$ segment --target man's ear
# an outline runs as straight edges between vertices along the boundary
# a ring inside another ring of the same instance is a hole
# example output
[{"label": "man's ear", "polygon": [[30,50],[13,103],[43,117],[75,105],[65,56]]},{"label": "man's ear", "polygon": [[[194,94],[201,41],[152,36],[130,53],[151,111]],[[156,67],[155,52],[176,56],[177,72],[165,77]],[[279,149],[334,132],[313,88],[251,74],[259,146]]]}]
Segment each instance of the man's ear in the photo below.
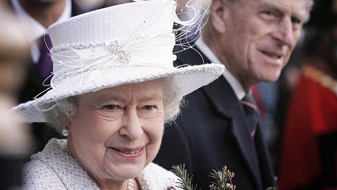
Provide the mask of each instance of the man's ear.
[{"label": "man's ear", "polygon": [[227,11],[229,5],[228,4],[227,0],[212,0],[212,3],[210,7],[210,20],[211,24],[215,30],[216,30],[220,33],[221,33],[225,32],[226,28],[226,23],[225,23]]}]

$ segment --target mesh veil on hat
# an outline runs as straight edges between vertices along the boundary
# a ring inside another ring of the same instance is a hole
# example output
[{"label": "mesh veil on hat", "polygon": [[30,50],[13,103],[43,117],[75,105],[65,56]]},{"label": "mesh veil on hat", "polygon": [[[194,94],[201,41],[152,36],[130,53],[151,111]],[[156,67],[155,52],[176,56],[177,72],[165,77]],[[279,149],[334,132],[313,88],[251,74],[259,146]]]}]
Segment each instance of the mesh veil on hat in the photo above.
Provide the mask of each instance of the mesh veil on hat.
[{"label": "mesh veil on hat", "polygon": [[173,23],[177,22],[178,18],[175,12],[176,4],[174,0],[151,0],[133,2],[110,7],[86,13],[69,19],[51,26],[48,30],[53,46],[51,50],[51,55],[53,62],[53,75],[50,90],[34,100],[21,104],[14,108],[22,113],[27,122],[46,122],[43,113],[46,106],[58,100],[65,98],[99,90],[131,83],[136,83],[166,77],[176,81],[177,87],[185,95],[211,82],[220,76],[224,70],[224,66],[219,64],[206,64],[198,66],[188,66],[179,68],[173,67],[173,62],[176,58],[172,51],[175,44],[175,36],[173,32]]}]

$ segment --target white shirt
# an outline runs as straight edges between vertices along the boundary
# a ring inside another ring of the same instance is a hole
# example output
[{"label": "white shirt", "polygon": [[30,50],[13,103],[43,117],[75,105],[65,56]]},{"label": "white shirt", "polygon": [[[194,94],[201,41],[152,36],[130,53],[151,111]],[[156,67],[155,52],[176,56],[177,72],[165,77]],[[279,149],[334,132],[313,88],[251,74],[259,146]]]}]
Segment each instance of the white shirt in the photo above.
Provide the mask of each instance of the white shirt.
[{"label": "white shirt", "polygon": [[[242,86],[236,78],[226,69],[225,68],[223,75],[227,81],[228,81],[236,95],[238,99],[239,100],[240,100],[244,97],[246,93]],[[205,56],[209,58],[211,62],[218,64],[222,64],[221,62],[215,55],[211,50],[200,37],[197,41],[196,44],[197,46]]]},{"label": "white shirt", "polygon": [[[12,5],[15,12],[19,19],[23,24],[26,31],[29,39],[28,39],[31,45],[31,52],[32,58],[34,63],[37,63],[40,56],[39,48],[37,43],[37,39],[38,39],[43,35],[45,34],[47,29],[38,22],[26,12],[20,4],[18,0],[11,0]],[[59,22],[71,17],[71,0],[66,0],[65,8],[63,12],[56,22],[55,23]]]}]

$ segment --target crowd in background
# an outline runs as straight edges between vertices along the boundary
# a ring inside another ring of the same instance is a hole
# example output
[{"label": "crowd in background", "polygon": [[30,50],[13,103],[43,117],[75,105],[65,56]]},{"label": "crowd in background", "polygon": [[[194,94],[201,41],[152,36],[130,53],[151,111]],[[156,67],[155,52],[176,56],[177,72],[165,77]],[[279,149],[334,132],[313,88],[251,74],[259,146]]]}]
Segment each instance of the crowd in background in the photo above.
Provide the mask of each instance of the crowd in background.
[{"label": "crowd in background", "polygon": [[[272,160],[274,171],[278,175],[279,189],[337,189],[337,74],[337,0],[327,0],[321,1],[317,0],[309,22],[305,26],[302,37],[293,54],[288,65],[277,82],[273,83],[263,83],[254,87],[253,92],[261,113],[265,135]],[[10,22],[16,16],[9,0],[1,2],[0,28],[10,28],[17,29],[6,33],[0,32],[0,88],[5,80],[11,88],[9,95],[5,89],[0,89],[0,108],[1,112],[24,99],[20,99],[20,90],[27,84],[24,78],[29,77],[32,68],[30,64],[34,64],[27,52],[10,48],[23,48],[21,47],[13,47],[4,39],[13,39],[12,44],[21,37],[26,36],[21,43],[28,48],[27,36],[21,28],[22,24],[18,22]],[[19,176],[15,184],[9,182],[11,177],[3,178],[14,171],[3,165],[10,162],[8,158],[21,163],[29,158],[29,154],[41,150],[45,143],[55,134],[49,129],[38,134],[33,130],[42,130],[41,126],[32,129],[28,126],[18,126],[12,123],[14,119],[2,118],[0,114],[0,189],[12,188],[21,184]],[[88,11],[130,1],[126,0],[75,0],[71,2],[78,7],[78,14]],[[8,69],[9,65],[5,62],[10,59],[18,57],[17,63],[11,63],[14,68]],[[8,153],[8,149],[4,144],[10,144],[11,149],[19,146],[18,152]],[[5,73],[13,73],[9,80],[4,77]],[[7,166],[19,167],[20,164],[11,164]],[[41,79],[38,83],[42,84],[45,79]],[[54,22],[49,22],[46,28]],[[20,170],[14,170],[19,175]],[[10,19],[4,20],[9,15]],[[11,126],[12,132],[7,126]],[[15,52],[18,54],[8,55]],[[5,120],[12,120],[10,123]],[[23,146],[27,150],[22,150]]]}]

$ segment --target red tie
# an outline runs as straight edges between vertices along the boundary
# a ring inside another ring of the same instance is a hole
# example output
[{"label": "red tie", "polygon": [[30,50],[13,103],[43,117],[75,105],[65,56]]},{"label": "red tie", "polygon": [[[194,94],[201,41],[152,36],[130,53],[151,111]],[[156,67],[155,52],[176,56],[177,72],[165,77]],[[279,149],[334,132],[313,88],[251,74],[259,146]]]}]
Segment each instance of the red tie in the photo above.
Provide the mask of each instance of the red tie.
[{"label": "red tie", "polygon": [[[51,41],[49,35],[43,35],[40,39],[40,57],[37,64],[40,72],[44,80],[45,79],[52,73],[52,63],[49,50],[52,46]],[[44,81],[49,84],[49,80],[48,81]]]},{"label": "red tie", "polygon": [[241,101],[244,111],[246,115],[247,124],[249,125],[249,131],[252,137],[255,135],[256,130],[259,120],[259,116],[258,109],[256,105],[255,101],[252,95],[250,94],[246,94],[244,98]]}]

